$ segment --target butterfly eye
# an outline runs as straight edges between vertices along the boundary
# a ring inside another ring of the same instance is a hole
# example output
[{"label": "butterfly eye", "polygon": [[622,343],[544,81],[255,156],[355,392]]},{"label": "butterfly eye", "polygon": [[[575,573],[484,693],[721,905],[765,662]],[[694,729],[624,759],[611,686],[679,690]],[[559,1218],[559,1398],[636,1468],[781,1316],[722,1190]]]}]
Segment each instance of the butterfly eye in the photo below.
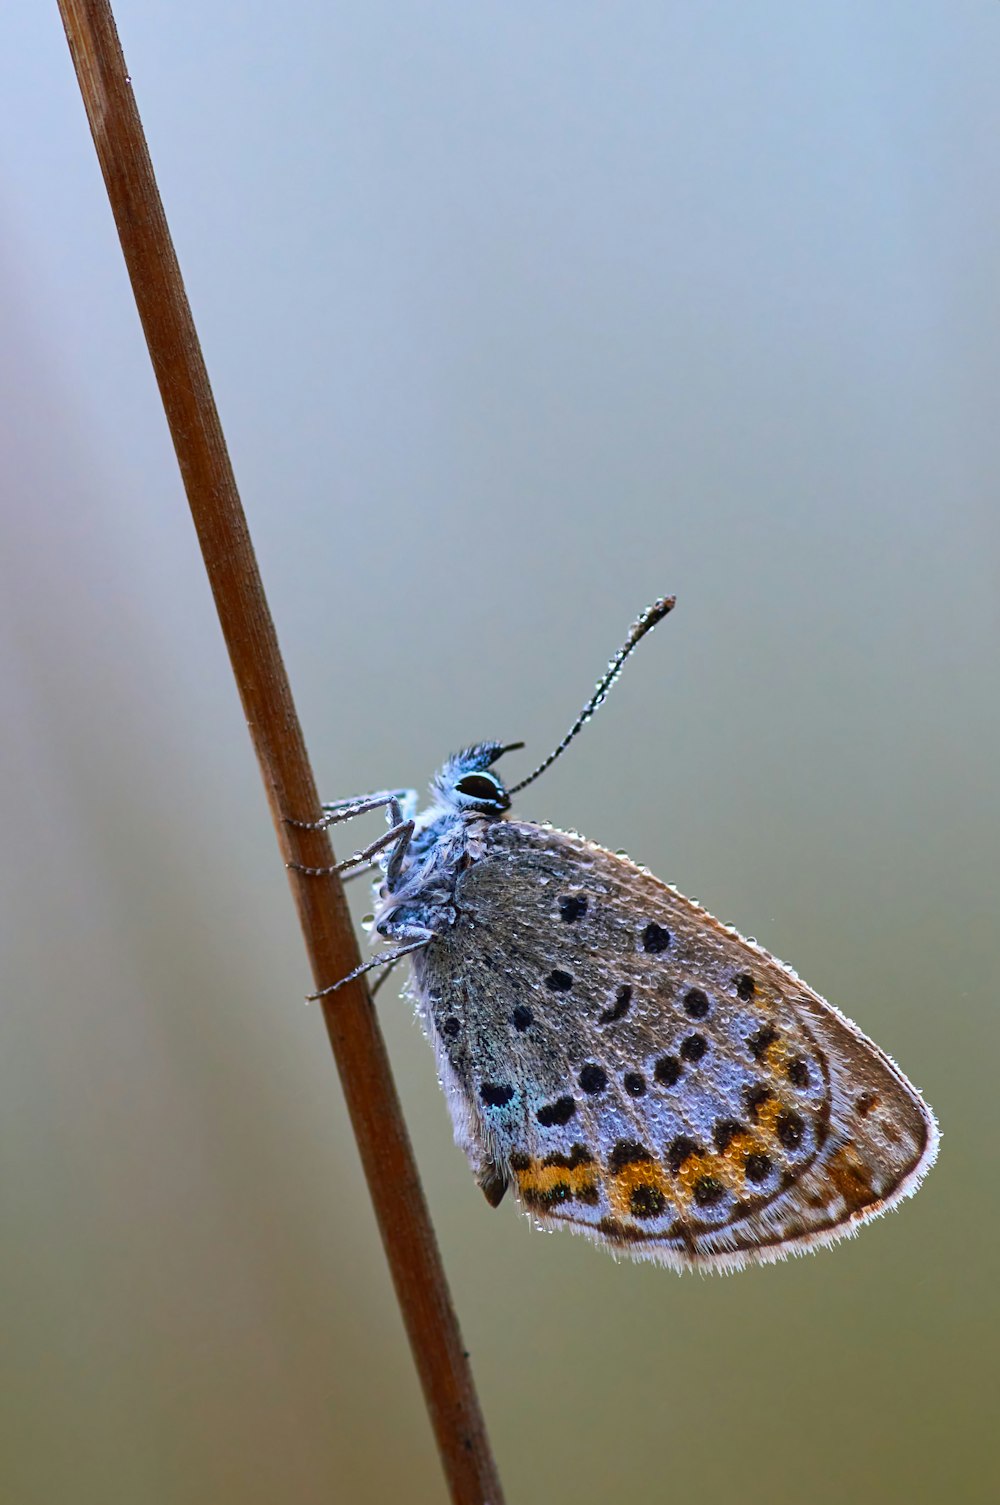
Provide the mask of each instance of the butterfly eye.
[{"label": "butterfly eye", "polygon": [[499,802],[500,788],[499,782],[484,773],[471,773],[464,776],[457,781],[454,787],[456,793],[472,800],[493,803]]}]

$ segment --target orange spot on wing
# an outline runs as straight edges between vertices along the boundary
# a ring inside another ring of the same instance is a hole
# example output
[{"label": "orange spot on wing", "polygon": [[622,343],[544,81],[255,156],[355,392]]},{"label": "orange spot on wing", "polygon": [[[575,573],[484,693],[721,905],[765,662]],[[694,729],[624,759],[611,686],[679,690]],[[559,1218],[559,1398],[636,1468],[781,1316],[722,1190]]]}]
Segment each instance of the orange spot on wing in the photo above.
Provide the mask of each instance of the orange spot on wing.
[{"label": "orange spot on wing", "polygon": [[785,1110],[785,1106],[777,1096],[772,1095],[757,1107],[755,1118],[755,1126],[760,1137],[773,1148],[774,1144],[777,1139],[776,1124],[779,1115]]},{"label": "orange spot on wing", "polygon": [[677,1189],[672,1184],[664,1167],[656,1160],[632,1162],[608,1178],[608,1188],[609,1200],[614,1212],[622,1216],[629,1216],[633,1192],[639,1187],[649,1187],[663,1195],[670,1202],[677,1203]]},{"label": "orange spot on wing", "polygon": [[747,1130],[734,1135],[722,1152],[711,1157],[712,1163],[710,1172],[732,1188],[740,1187],[744,1178],[745,1160],[757,1147],[754,1135]]},{"label": "orange spot on wing", "polygon": [[782,1075],[789,1062],[794,1058],[794,1054],[789,1051],[786,1041],[780,1037],[767,1046],[761,1057],[761,1064],[769,1071],[776,1076]]},{"label": "orange spot on wing", "polygon": [[543,1208],[547,1202],[553,1205],[560,1201],[575,1199],[590,1202],[595,1201],[599,1190],[599,1169],[593,1162],[569,1167],[562,1165],[544,1165],[539,1159],[533,1159],[528,1167],[515,1170],[519,1193],[527,1204]]},{"label": "orange spot on wing", "polygon": [[719,1158],[713,1154],[692,1154],[685,1160],[676,1175],[676,1185],[685,1203],[693,1198],[695,1184],[704,1176],[713,1174],[714,1164]]}]

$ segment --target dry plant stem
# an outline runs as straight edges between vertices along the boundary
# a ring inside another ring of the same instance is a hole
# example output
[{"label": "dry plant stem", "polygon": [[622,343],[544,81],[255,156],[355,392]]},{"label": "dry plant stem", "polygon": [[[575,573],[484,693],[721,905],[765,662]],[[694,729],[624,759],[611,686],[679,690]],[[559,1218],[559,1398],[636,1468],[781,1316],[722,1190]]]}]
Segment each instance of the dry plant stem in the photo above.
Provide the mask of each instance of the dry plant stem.
[{"label": "dry plant stem", "polygon": [[[334,861],[328,835],[289,828],[283,817],[312,818],[318,813],[316,790],[218,417],[109,6],[104,0],[60,0],[61,14],[225,638],[285,861],[323,868]],[[359,980],[325,1002],[323,1011],[384,1244],[453,1500],[464,1505],[501,1505],[502,1493],[378,1025],[364,982]],[[325,987],[357,966],[359,955],[339,878],[306,878],[292,871],[289,876],[317,988]]]}]

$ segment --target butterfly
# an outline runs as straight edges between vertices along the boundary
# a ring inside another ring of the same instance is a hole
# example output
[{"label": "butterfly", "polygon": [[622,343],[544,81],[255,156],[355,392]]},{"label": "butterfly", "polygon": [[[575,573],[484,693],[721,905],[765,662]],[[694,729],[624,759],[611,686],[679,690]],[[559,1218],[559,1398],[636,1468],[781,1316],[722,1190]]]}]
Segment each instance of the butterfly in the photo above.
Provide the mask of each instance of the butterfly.
[{"label": "butterfly", "polygon": [[665,597],[644,611],[567,735],[535,771],[508,790],[495,768],[498,760],[524,744],[478,743],[449,758],[432,782],[432,804],[419,814],[414,790],[393,790],[323,806],[321,827],[384,807],[390,829],[337,870],[381,871],[372,931],[395,943],[349,976],[411,958],[410,996],[433,1046],[458,1141],[489,1204],[497,1206],[508,1191],[541,1226],[579,1231],[612,1251],[682,1269],[729,1270],[832,1243],[913,1193],[936,1156],[938,1133],[933,1113],[891,1058],[780,961],[630,860],[569,832],[510,817],[511,798],[550,768],[603,701],[635,646],[674,606]]}]

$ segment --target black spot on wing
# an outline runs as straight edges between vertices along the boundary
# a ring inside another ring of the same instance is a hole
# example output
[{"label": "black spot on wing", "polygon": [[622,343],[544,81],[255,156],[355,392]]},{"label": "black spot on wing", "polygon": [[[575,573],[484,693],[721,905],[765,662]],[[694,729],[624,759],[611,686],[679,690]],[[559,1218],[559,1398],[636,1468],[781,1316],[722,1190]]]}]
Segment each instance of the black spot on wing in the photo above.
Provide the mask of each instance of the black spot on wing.
[{"label": "black spot on wing", "polygon": [[748,1132],[745,1125],[735,1119],[723,1119],[715,1123],[713,1130],[713,1141],[717,1150],[722,1153],[726,1150],[733,1139]]},{"label": "black spot on wing", "polygon": [[566,923],[575,923],[586,914],[588,902],[586,896],[572,894],[561,896],[558,901],[560,918]]},{"label": "black spot on wing", "polygon": [[747,1045],[751,1055],[756,1060],[760,1060],[771,1045],[775,1043],[779,1037],[777,1029],[771,1024],[767,1024],[759,1029],[747,1039]]},{"label": "black spot on wing", "polygon": [[504,1083],[482,1083],[480,1087],[480,1095],[485,1105],[492,1107],[504,1107],[514,1098],[514,1087]]},{"label": "black spot on wing", "polygon": [[758,1184],[765,1181],[770,1174],[773,1167],[773,1162],[765,1153],[755,1152],[748,1155],[744,1163],[745,1172],[747,1180],[753,1183]]},{"label": "black spot on wing", "polygon": [[643,948],[648,954],[660,954],[669,949],[671,942],[670,932],[651,920],[645,927],[641,936]]},{"label": "black spot on wing", "polygon": [[639,1183],[632,1190],[630,1198],[630,1210],[633,1216],[643,1219],[655,1218],[662,1215],[666,1207],[666,1199],[663,1193],[655,1186],[645,1183]]},{"label": "black spot on wing", "polygon": [[576,1110],[575,1100],[570,1096],[563,1096],[550,1104],[544,1105],[537,1110],[536,1118],[541,1127],[549,1127],[566,1124],[573,1116]]},{"label": "black spot on wing", "polygon": [[744,1091],[744,1099],[746,1103],[748,1113],[752,1121],[756,1121],[758,1110],[773,1097],[771,1090],[766,1084],[758,1082],[747,1087]]},{"label": "black spot on wing", "polygon": [[692,988],[687,991],[682,1001],[682,1007],[689,1017],[693,1019],[702,1019],[708,1015],[710,1007],[709,999],[705,992],[698,988]]},{"label": "black spot on wing", "polygon": [[710,1207],[718,1204],[725,1197],[726,1189],[722,1182],[710,1175],[706,1175],[699,1178],[695,1183],[693,1193],[695,1203],[700,1207]]},{"label": "black spot on wing", "polygon": [[796,1150],[801,1147],[805,1133],[805,1124],[800,1115],[792,1110],[782,1110],[777,1116],[775,1123],[775,1131],[780,1142],[785,1149]]},{"label": "black spot on wing", "polygon": [[688,1159],[701,1153],[700,1146],[693,1140],[686,1136],[682,1135],[676,1137],[667,1148],[666,1159],[670,1170],[676,1174]]},{"label": "black spot on wing", "polygon": [[685,1038],[682,1042],[680,1048],[680,1055],[683,1060],[694,1063],[702,1059],[708,1050],[708,1042],[703,1035],[696,1033]]},{"label": "black spot on wing", "polygon": [[650,1151],[637,1141],[629,1140],[619,1140],[614,1145],[609,1160],[609,1167],[612,1173],[617,1173],[629,1165],[636,1163],[652,1162],[654,1158]]},{"label": "black spot on wing", "polygon": [[632,999],[632,988],[627,984],[619,987],[614,1004],[599,1015],[598,1023],[605,1024],[615,1022],[623,1018],[629,1011]]},{"label": "black spot on wing", "polygon": [[592,1164],[594,1157],[584,1145],[577,1143],[572,1146],[569,1155],[554,1151],[543,1158],[542,1166],[568,1169],[572,1170],[584,1165]]},{"label": "black spot on wing", "polygon": [[667,1055],[658,1059],[655,1064],[654,1071],[654,1077],[656,1082],[663,1086],[672,1087],[677,1083],[681,1075],[681,1066],[677,1058],[671,1055]]},{"label": "black spot on wing", "polygon": [[600,1066],[589,1062],[582,1069],[579,1076],[579,1084],[582,1090],[590,1095],[602,1092],[607,1086],[608,1079],[606,1071]]}]

